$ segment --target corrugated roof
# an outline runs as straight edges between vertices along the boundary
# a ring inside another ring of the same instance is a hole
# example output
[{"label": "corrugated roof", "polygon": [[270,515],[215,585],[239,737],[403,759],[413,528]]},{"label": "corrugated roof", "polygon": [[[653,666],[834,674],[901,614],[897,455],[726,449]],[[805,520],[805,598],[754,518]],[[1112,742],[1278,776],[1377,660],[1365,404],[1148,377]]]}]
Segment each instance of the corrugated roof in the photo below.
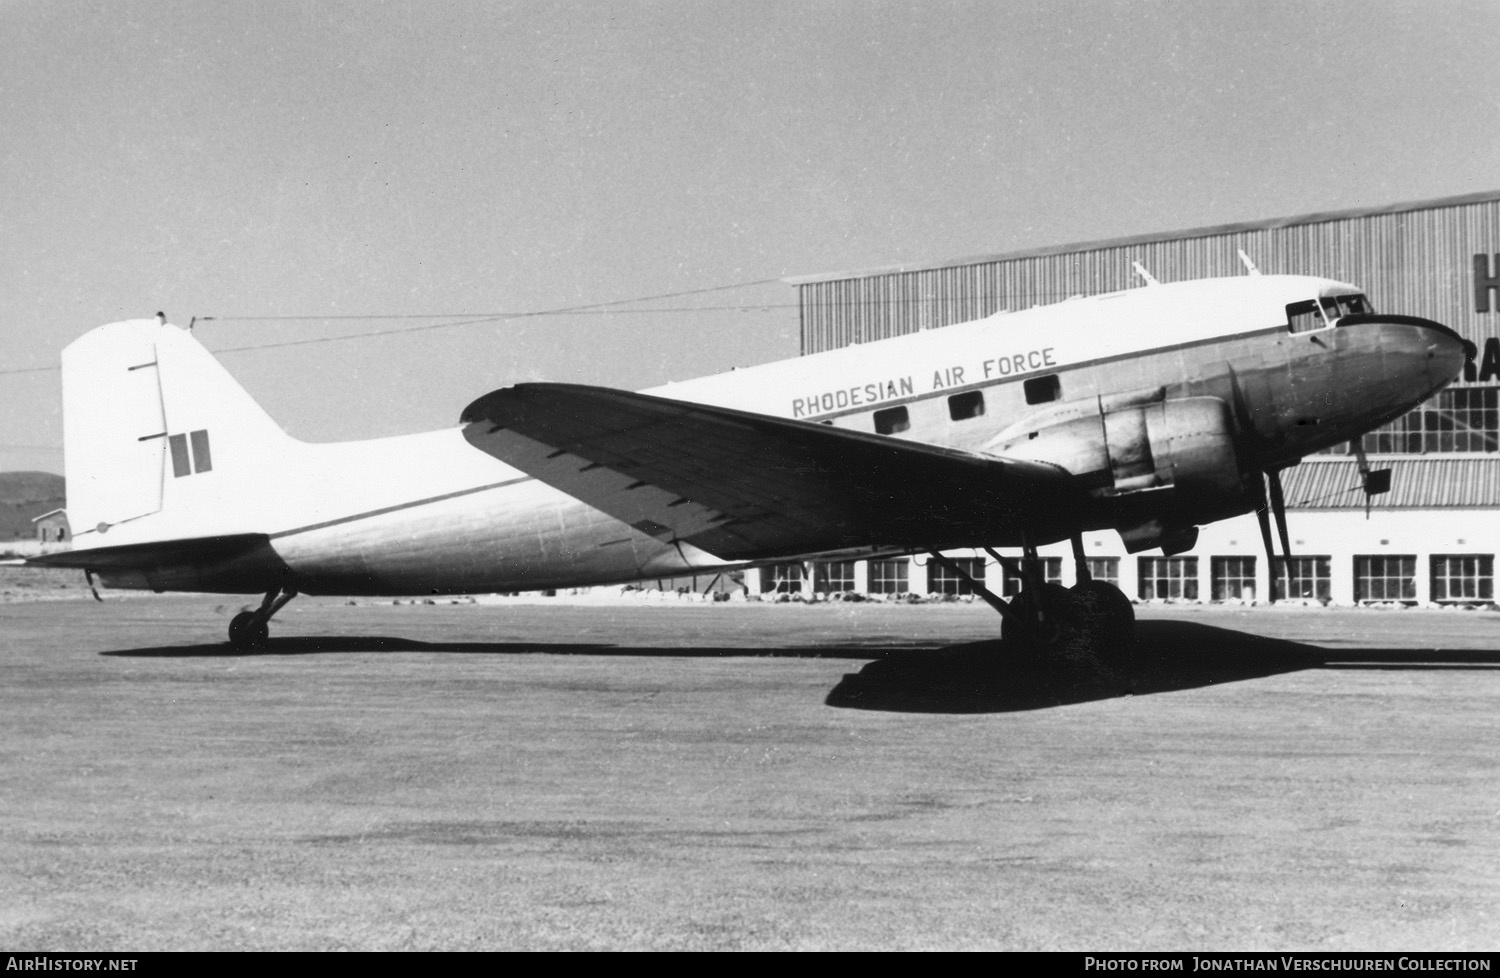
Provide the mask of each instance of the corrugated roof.
[{"label": "corrugated roof", "polygon": [[1007,253],[974,256],[941,261],[922,262],[851,271],[818,274],[784,278],[785,283],[796,285],[864,278],[882,275],[1048,256],[1168,241],[1176,241],[1263,230],[1323,223],[1371,216],[1430,210],[1500,200],[1500,190],[1449,197],[1356,209],[1325,212],[1176,231],[1162,232],[1087,242],[1059,245]]},{"label": "corrugated roof", "polygon": [[[1390,492],[1371,498],[1372,510],[1491,508],[1500,506],[1500,456],[1480,455],[1472,456],[1404,458],[1370,458],[1372,469],[1391,468],[1392,484]],[[1355,459],[1322,457],[1305,461],[1281,474],[1288,509],[1304,510],[1362,510],[1366,504]]]}]

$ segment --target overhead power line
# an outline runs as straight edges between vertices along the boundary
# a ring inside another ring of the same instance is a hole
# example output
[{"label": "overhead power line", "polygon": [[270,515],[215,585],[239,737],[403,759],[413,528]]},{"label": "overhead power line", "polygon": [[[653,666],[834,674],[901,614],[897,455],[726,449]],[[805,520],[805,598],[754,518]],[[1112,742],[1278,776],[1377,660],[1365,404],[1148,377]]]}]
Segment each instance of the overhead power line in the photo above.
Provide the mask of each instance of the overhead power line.
[{"label": "overhead power line", "polygon": [[[533,318],[579,315],[637,315],[648,314],[771,310],[799,308],[803,303],[762,303],[704,306],[678,306],[625,309],[617,307],[638,303],[712,293],[778,283],[781,279],[763,279],[754,281],[571,306],[515,312],[397,314],[326,314],[199,316],[194,320],[199,323],[329,321],[391,321],[440,319],[444,321],[357,333],[227,347],[211,351],[217,354],[322,344]],[[998,306],[1000,297],[901,296],[859,299],[858,304],[864,306],[883,306],[947,304],[989,300]],[[59,365],[0,369],[0,376],[58,371]],[[1032,296],[1036,298],[1057,298],[1072,294],[1058,292]]]},{"label": "overhead power line", "polygon": [[200,316],[199,321],[240,321],[374,319],[388,320],[445,318],[474,319],[478,321],[558,315],[594,310],[603,310],[609,307],[732,290],[776,283],[781,279],[764,279],[752,281],[687,290],[540,310],[516,312],[499,312],[383,315],[371,314],[343,315],[250,316]]},{"label": "overhead power line", "polygon": [[[203,316],[194,318],[196,322],[296,321],[447,319],[457,320],[370,332],[223,348],[212,352],[218,353],[239,352],[355,340],[411,332],[417,332],[520,319],[579,314],[598,314],[746,310],[774,307],[766,304],[754,304],[714,307],[679,307],[636,310],[612,309],[617,306],[726,291],[776,283],[782,280],[771,278],[738,283],[541,310],[471,314],[368,314],[346,315],[224,316]],[[49,372],[60,370],[58,365],[36,367],[0,369],[0,375]]]}]

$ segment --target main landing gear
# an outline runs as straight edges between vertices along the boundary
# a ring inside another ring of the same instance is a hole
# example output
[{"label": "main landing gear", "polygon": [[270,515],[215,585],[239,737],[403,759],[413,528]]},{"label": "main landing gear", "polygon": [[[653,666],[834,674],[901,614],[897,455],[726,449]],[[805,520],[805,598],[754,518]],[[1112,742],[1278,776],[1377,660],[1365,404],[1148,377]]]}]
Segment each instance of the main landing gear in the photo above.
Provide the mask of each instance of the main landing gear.
[{"label": "main landing gear", "polygon": [[297,595],[297,591],[289,587],[269,590],[258,610],[241,612],[231,620],[228,630],[229,643],[236,651],[248,651],[260,649],[266,645],[269,635],[268,623],[271,617]]},{"label": "main landing gear", "polygon": [[932,559],[970,585],[975,592],[1003,616],[1002,636],[1106,678],[1126,678],[1134,671],[1135,619],[1132,603],[1117,587],[1091,577],[1079,534],[1071,538],[1078,582],[1073,588],[1046,582],[1043,562],[1031,542],[1024,542],[1021,561],[1003,557],[987,546],[986,552],[1024,582],[1021,592],[1009,603],[969,576],[959,564],[933,550]]}]

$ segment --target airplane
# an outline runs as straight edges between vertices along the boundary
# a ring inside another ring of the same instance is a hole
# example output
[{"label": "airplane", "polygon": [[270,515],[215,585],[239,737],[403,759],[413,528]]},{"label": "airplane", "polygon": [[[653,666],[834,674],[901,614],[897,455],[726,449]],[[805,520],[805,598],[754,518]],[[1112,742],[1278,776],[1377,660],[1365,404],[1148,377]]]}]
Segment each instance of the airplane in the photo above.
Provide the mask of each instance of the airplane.
[{"label": "airplane", "polygon": [[[1458,377],[1465,363],[1464,341],[1451,329],[1426,319],[1376,312],[1360,287],[1320,277],[1262,274],[1247,260],[1249,275],[1161,284],[1141,269],[1146,285],[634,392],[561,383],[524,383],[487,393],[465,407],[455,428],[346,443],[311,444],[287,436],[202,345],[163,317],[98,326],[62,351],[65,467],[74,549],[29,559],[31,565],[79,568],[108,587],[264,595],[228,625],[232,650],[265,647],[272,616],[297,594],[366,596],[486,593],[610,584],[795,560],[928,553],[1002,613],[1002,636],[1070,659],[1128,668],[1135,614],[1126,595],[1089,575],[1080,534],[1114,528],[1130,552],[1191,550],[1199,525],[1255,511],[1273,567],[1272,517],[1289,558],[1279,472],[1311,453],[1352,440],[1402,415]],[[942,554],[945,549],[983,548],[1023,580],[1021,594],[1007,603]],[[1071,540],[1078,585],[1046,584],[1038,546]],[[1370,472],[1360,456],[1368,493],[1388,487],[1389,472]],[[1020,548],[1019,561],[1000,556],[997,548]]]}]

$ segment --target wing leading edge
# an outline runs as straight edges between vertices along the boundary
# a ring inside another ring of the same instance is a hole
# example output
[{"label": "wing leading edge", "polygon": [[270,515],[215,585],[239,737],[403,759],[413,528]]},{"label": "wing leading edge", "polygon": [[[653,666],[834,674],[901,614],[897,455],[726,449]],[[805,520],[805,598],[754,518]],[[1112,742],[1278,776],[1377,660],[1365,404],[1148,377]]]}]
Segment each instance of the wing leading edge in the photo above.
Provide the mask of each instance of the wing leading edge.
[{"label": "wing leading edge", "polygon": [[463,412],[464,436],[475,447],[658,539],[687,543],[724,560],[750,560],[866,547],[913,548],[1016,544],[1023,526],[1041,542],[1064,536],[1068,515],[1075,520],[1088,499],[1068,473],[1050,465],[1004,459],[784,418],[604,388],[540,383],[500,389],[475,401]]}]

